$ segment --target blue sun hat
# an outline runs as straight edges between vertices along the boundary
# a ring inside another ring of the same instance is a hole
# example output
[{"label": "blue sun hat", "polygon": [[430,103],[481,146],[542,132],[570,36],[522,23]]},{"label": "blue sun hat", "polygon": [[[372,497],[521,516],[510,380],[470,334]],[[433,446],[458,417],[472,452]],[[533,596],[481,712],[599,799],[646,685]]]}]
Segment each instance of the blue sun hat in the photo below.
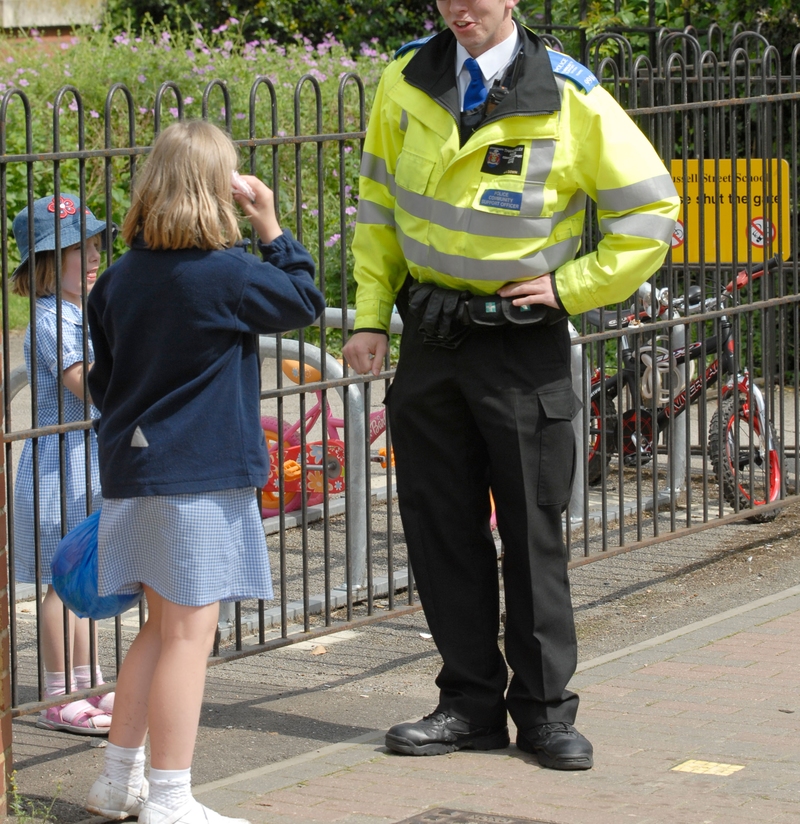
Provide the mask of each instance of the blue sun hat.
[{"label": "blue sun hat", "polygon": [[[55,197],[51,195],[38,199],[33,204],[34,253],[56,249],[56,226],[60,226],[60,248],[63,249],[81,242],[81,199],[71,194],[62,194],[58,205]],[[13,220],[12,231],[20,252],[20,264],[11,277],[16,277],[30,256],[29,237],[29,210],[26,206]],[[89,208],[83,207],[85,218],[85,238],[89,238],[104,232],[107,227],[106,222],[98,220]],[[105,236],[104,234],[102,248],[105,249]]]}]

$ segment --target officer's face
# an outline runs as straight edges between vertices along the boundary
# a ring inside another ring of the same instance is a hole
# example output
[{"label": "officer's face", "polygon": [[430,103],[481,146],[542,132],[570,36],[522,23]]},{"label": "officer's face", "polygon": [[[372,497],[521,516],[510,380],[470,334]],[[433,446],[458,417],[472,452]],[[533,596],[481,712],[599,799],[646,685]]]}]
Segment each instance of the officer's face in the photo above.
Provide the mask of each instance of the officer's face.
[{"label": "officer's face", "polygon": [[439,10],[446,23],[458,41],[473,57],[477,57],[510,36],[514,27],[512,11],[520,0],[436,0]]}]

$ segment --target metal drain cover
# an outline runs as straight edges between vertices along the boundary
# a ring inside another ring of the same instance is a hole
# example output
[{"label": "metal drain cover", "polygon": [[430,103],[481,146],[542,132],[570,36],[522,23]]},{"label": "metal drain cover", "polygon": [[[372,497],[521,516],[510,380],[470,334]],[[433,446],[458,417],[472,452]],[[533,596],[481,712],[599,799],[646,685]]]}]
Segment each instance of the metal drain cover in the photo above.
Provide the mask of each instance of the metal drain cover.
[{"label": "metal drain cover", "polygon": [[424,812],[404,820],[397,824],[553,824],[543,820],[475,812],[463,811],[441,808]]}]

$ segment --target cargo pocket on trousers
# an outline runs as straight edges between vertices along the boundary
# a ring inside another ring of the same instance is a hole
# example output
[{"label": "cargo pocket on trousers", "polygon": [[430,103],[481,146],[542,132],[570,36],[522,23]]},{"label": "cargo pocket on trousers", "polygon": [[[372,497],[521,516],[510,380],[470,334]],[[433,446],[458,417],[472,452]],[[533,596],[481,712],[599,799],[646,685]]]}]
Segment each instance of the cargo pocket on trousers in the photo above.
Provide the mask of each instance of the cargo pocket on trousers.
[{"label": "cargo pocket on trousers", "polygon": [[544,420],[541,431],[541,439],[538,492],[539,504],[543,506],[559,506],[564,507],[569,503],[575,471],[575,440],[572,420],[579,410],[580,404],[571,387],[565,386],[551,391],[539,392],[538,397]]}]

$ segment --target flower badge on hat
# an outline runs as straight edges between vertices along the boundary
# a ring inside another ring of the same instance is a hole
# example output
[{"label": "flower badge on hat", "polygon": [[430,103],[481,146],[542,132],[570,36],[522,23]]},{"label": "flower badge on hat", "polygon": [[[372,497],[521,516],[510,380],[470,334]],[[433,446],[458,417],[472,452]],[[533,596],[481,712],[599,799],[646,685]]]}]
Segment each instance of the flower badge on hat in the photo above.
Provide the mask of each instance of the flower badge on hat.
[{"label": "flower badge on hat", "polygon": [[[63,220],[69,216],[76,214],[77,210],[73,201],[68,198],[62,196],[60,199],[59,210],[59,218]],[[47,208],[50,213],[55,213],[55,198],[54,196]],[[88,211],[87,209],[87,214],[92,214]]]}]

